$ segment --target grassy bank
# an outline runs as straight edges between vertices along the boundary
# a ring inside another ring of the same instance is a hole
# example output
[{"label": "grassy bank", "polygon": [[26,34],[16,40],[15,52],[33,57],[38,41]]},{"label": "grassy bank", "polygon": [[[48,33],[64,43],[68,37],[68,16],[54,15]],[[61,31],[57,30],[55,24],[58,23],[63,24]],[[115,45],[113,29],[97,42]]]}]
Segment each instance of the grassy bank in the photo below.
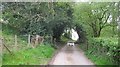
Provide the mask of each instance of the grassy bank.
[{"label": "grassy bank", "polygon": [[[13,28],[8,25],[4,25],[3,23],[3,29],[1,33],[0,31],[0,35],[2,35],[3,39],[3,43],[6,45],[13,54],[12,56],[9,52],[8,52],[6,48],[3,48],[3,52],[4,50],[2,57],[2,64],[5,65],[36,65],[45,64],[49,61],[53,54],[55,50],[52,46],[51,48],[51,44],[47,43],[48,44],[40,44],[35,48],[28,48],[27,45],[28,44],[27,41],[27,37],[26,37],[21,34],[20,33],[20,32]],[[17,36],[17,46],[18,46],[16,50],[14,49],[15,39],[15,33]]]},{"label": "grassy bank", "polygon": [[[2,44],[0,44],[0,67],[1,67],[2,63]],[[0,40],[1,40],[2,36],[2,31],[0,29]],[[0,41],[0,42],[1,42],[1,41]]]},{"label": "grassy bank", "polygon": [[22,50],[13,54],[13,55],[8,54],[4,54],[3,57],[3,62],[2,60],[4,66],[5,65],[36,65],[45,64],[49,61],[52,56],[54,52],[54,49],[49,45],[42,45],[38,46],[39,47],[32,49],[34,48],[25,49],[27,50]]}]

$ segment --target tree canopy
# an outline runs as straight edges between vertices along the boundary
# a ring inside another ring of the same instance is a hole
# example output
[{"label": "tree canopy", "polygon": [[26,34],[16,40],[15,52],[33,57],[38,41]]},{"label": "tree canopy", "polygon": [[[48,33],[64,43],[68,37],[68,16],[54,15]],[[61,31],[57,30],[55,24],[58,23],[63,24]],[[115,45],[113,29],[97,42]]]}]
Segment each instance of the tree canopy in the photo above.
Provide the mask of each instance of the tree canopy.
[{"label": "tree canopy", "polygon": [[81,23],[88,26],[89,30],[91,30],[94,37],[99,37],[102,29],[108,26],[113,26],[113,30],[114,32],[114,27],[115,29],[118,24],[117,21],[118,23],[118,12],[119,8],[118,7],[118,3],[114,2],[107,2],[99,3],[101,2],[97,3],[92,2],[90,3],[75,3],[77,4],[74,9],[75,10],[74,12],[74,16],[76,24],[81,24]]},{"label": "tree canopy", "polygon": [[42,36],[49,35],[57,39],[55,40],[60,40],[60,38],[65,29],[72,28],[76,30],[79,36],[79,39],[84,38],[85,38],[85,31],[90,31],[86,33],[94,37],[99,37],[101,33],[102,29],[103,29],[108,26],[111,26],[113,29],[113,33],[116,34],[116,30],[115,30],[118,25],[118,13],[119,9],[118,4],[117,2],[108,2],[98,3],[94,2],[78,3],[69,3],[63,2],[65,3],[57,2],[36,2],[32,3],[28,2],[24,3],[23,2],[15,3],[17,2],[13,2],[11,3],[2,3],[1,7],[3,7],[3,16],[2,16],[4,21],[8,22],[7,24],[16,28],[23,34],[30,34],[35,35],[33,34],[38,34]]},{"label": "tree canopy", "polygon": [[6,21],[8,21],[8,24],[15,27],[16,28],[21,31],[21,33],[38,34],[43,36],[46,35],[50,35],[59,40],[61,35],[62,35],[63,32],[66,27],[70,27],[71,26],[72,18],[72,13],[73,11],[71,7],[70,3],[54,3],[48,2],[46,3],[3,3],[3,19]]}]

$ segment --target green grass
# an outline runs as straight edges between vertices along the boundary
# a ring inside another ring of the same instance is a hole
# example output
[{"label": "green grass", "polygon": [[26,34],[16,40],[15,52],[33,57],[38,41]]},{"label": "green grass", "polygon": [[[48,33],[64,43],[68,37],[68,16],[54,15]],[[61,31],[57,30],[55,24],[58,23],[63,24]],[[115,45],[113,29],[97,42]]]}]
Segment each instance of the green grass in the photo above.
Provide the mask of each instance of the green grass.
[{"label": "green grass", "polygon": [[90,53],[86,52],[87,57],[96,65],[113,65],[113,63],[111,62],[109,57],[100,55],[101,54],[97,55],[93,54],[88,54]]},{"label": "green grass", "polygon": [[52,56],[54,52],[54,49],[49,45],[42,45],[36,48],[30,48],[26,50],[22,50],[18,52],[14,53],[14,55],[6,54],[3,55],[3,65],[24,65],[22,64],[27,65],[36,65],[45,64],[49,61]]},{"label": "green grass", "polygon": [[[1,50],[2,48],[0,46],[0,67],[1,67],[2,63],[2,55]],[[0,38],[2,38],[2,32],[0,28]]]},{"label": "green grass", "polygon": [[2,35],[2,31],[0,31],[0,37]]},{"label": "green grass", "polygon": [[[12,51],[13,55],[12,55],[5,50],[7,49],[3,49],[4,51],[2,58],[2,64],[5,65],[36,65],[45,64],[49,61],[53,54],[55,50],[52,46],[51,48],[51,44],[47,43],[46,45],[42,44],[41,44],[35,48],[28,48],[27,45],[27,37],[25,37],[21,35],[20,34],[19,36],[20,32],[13,28],[7,25],[2,24],[4,25],[2,26],[3,28],[2,32],[0,32],[0,35],[2,35],[4,39],[4,41],[3,41],[6,46]],[[14,51],[14,49],[13,49],[12,45],[14,45],[14,40],[15,42],[14,37],[15,39],[15,34],[17,34],[17,40],[19,48],[18,49]]]},{"label": "green grass", "polygon": [[[3,42],[11,51],[15,51],[13,50],[13,46],[15,43],[15,33],[17,36],[17,44],[19,45],[19,49],[17,50],[21,49],[19,50],[24,49],[27,47],[27,38],[25,36],[21,36],[19,35],[19,31],[18,31],[15,29],[14,29],[11,27],[7,25],[3,24],[2,28],[3,28],[1,33],[0,31],[0,35],[1,34],[3,38]],[[8,51],[4,50],[6,54],[6,52]]]},{"label": "green grass", "polygon": [[2,54],[0,54],[0,67],[2,66]]}]

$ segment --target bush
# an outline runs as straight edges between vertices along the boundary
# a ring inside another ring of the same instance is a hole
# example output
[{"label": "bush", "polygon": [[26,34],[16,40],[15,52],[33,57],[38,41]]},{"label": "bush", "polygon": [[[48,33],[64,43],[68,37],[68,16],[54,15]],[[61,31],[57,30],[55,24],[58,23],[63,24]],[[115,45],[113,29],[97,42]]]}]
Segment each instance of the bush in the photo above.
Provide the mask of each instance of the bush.
[{"label": "bush", "polygon": [[117,38],[91,38],[90,40],[89,38],[89,43],[88,47],[89,47],[87,51],[86,49],[86,53],[90,59],[91,58],[96,64],[100,65],[98,64],[117,64],[117,66],[120,61],[120,45],[119,47]]}]

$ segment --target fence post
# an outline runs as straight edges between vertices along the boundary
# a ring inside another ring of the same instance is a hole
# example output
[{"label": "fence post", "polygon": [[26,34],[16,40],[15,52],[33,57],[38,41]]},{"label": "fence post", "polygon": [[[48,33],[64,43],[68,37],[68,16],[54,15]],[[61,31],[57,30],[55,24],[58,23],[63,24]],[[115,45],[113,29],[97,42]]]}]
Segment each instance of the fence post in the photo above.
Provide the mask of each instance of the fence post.
[{"label": "fence post", "polygon": [[[2,40],[2,36],[0,36],[0,63],[3,63],[2,62],[2,44],[3,46]],[[0,64],[1,67],[2,64]]]},{"label": "fence post", "polygon": [[16,52],[17,46],[17,35],[15,35],[15,48],[14,46],[15,50]]},{"label": "fence post", "polygon": [[28,36],[28,47],[29,47],[31,43],[30,42],[30,33]]},{"label": "fence post", "polygon": [[36,35],[35,38],[35,45],[38,45],[38,39],[39,35]]}]

